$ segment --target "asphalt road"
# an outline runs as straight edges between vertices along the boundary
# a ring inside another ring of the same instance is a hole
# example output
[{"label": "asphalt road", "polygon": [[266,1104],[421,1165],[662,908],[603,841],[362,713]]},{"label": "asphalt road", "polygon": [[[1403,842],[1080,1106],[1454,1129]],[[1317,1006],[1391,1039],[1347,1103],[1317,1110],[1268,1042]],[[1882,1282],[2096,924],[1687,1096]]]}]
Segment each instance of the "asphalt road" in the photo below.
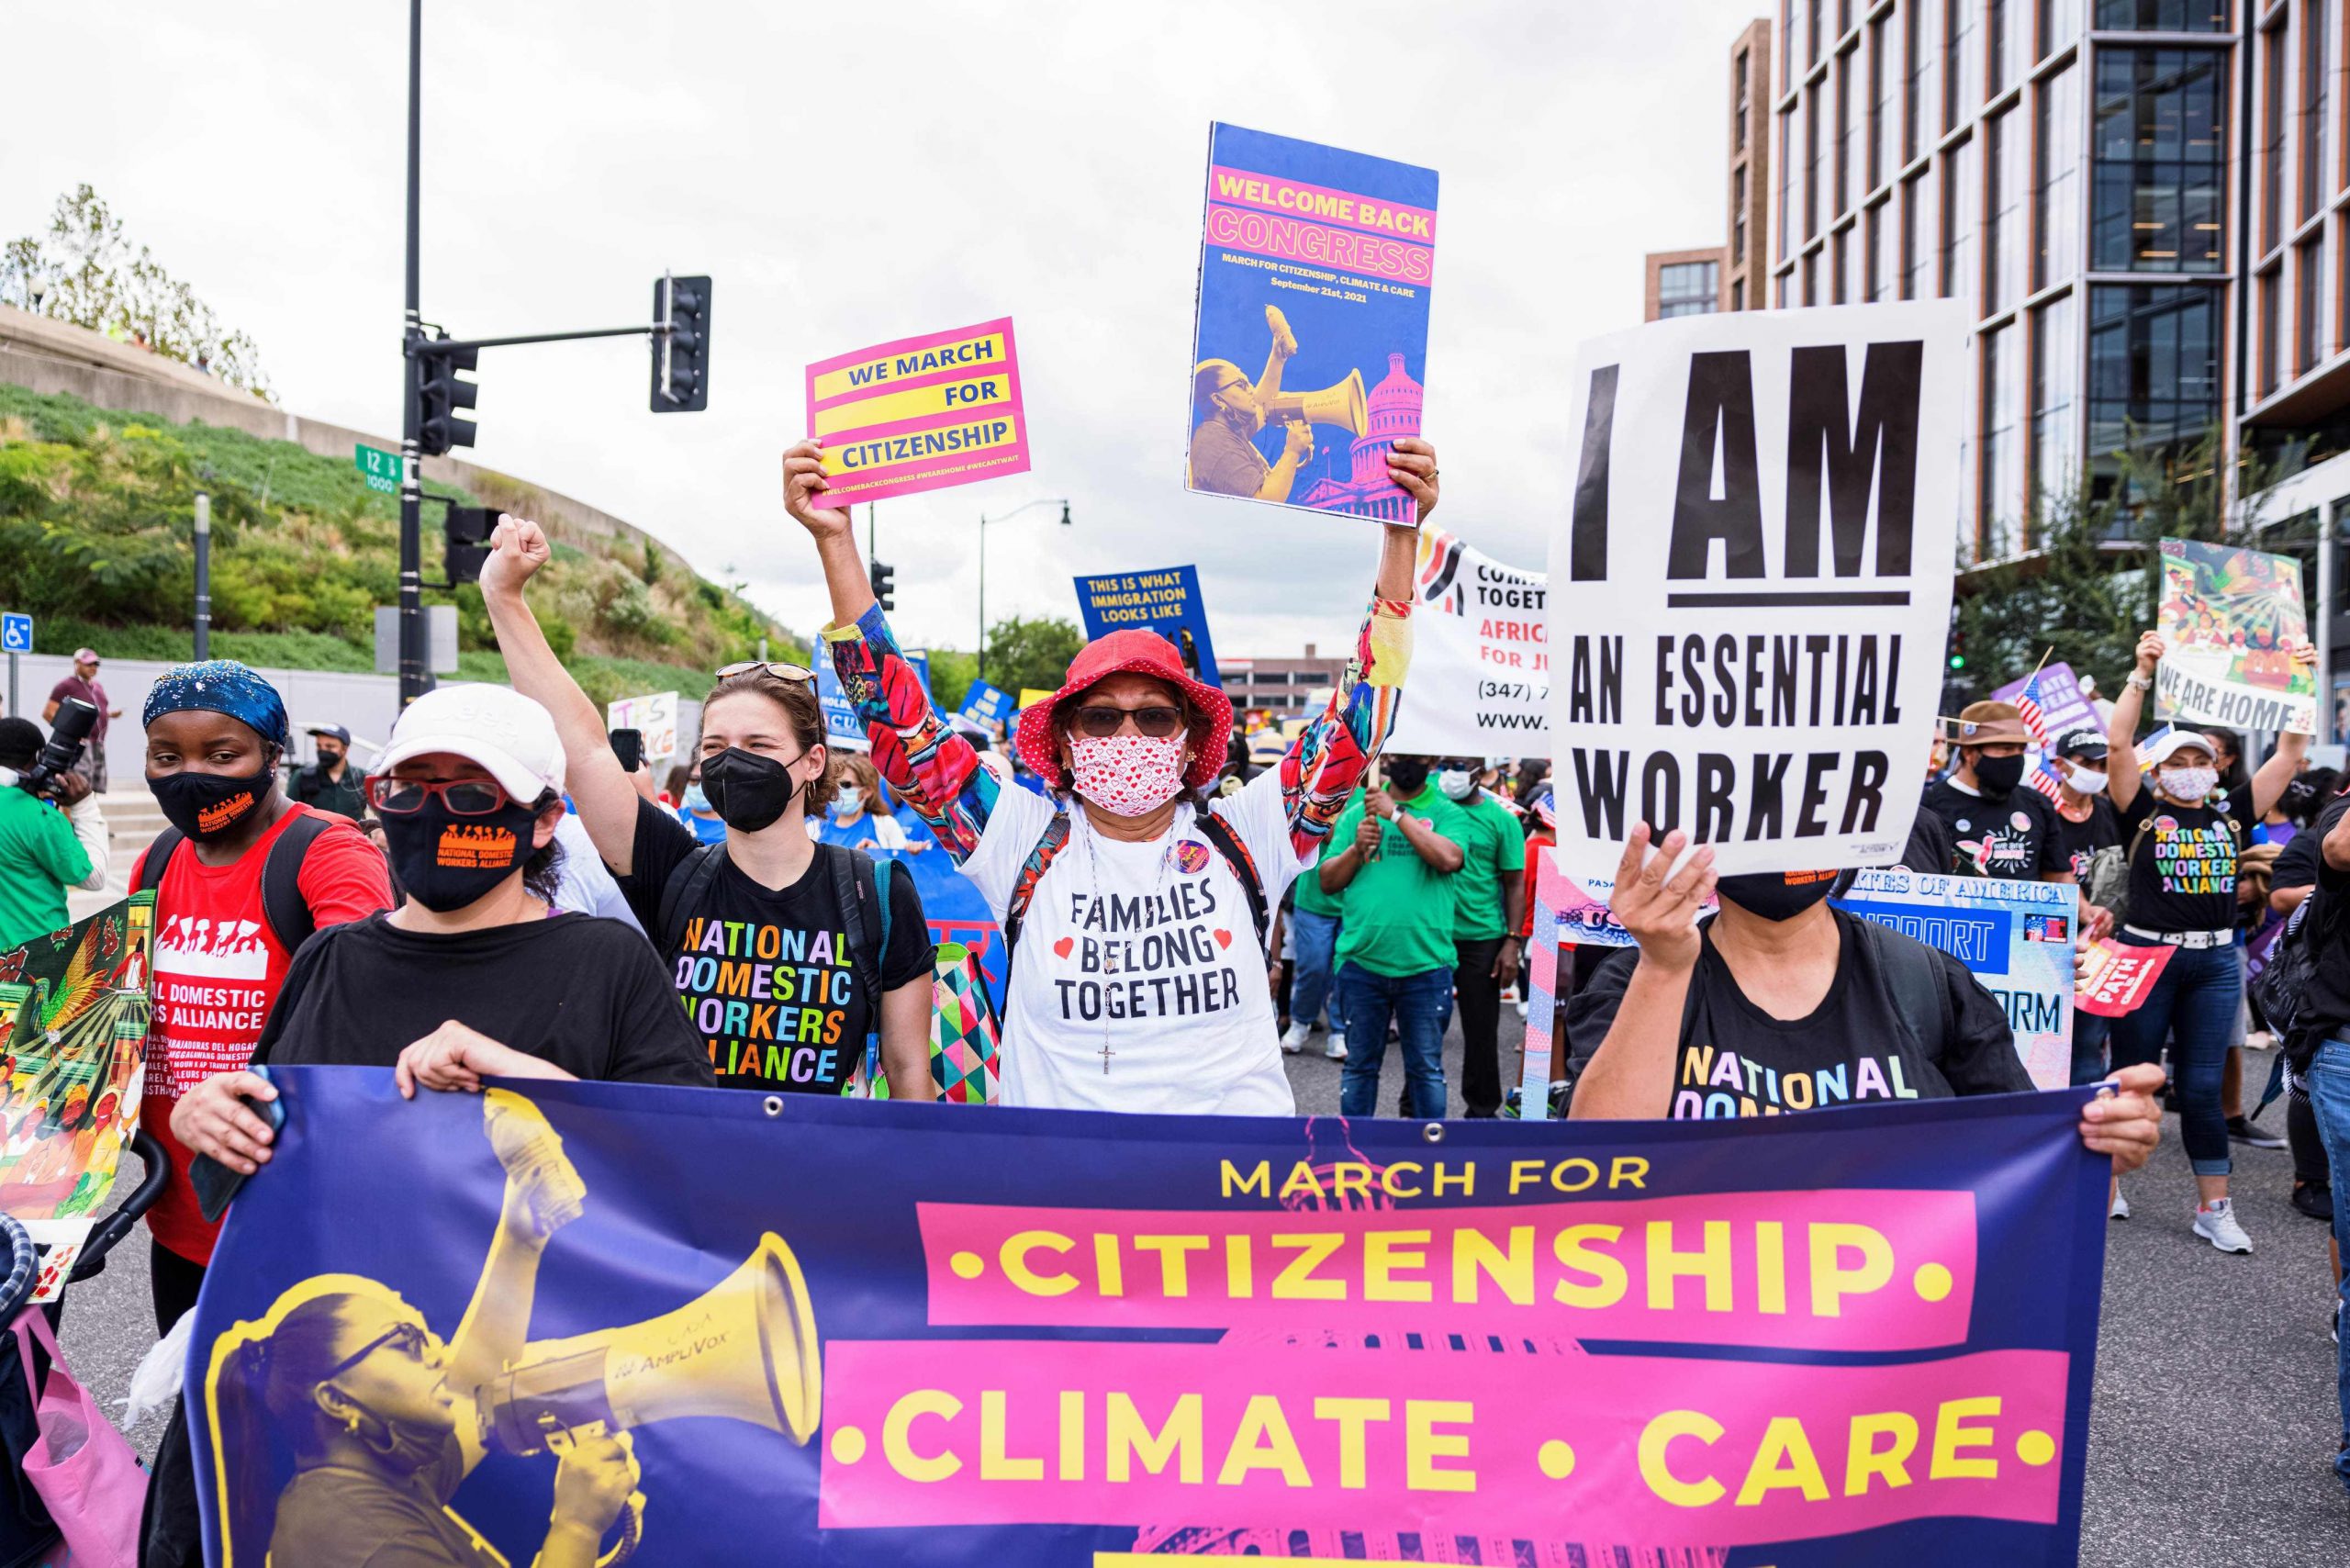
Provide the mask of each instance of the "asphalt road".
[{"label": "asphalt road", "polygon": [[[2340,1568],[2350,1560],[2350,1500],[2330,1472],[2338,1432],[2324,1226],[2288,1209],[2290,1166],[2287,1152],[2237,1148],[2236,1201],[2257,1250],[2249,1257],[2221,1255],[2192,1234],[2193,1187],[2172,1118],[2156,1160],[2124,1182],[2136,1217],[2110,1226],[2081,1561],[2088,1568],[2247,1564],[2266,1568]],[[111,1413],[126,1393],[133,1366],[152,1340],[143,1228],[123,1244],[103,1274],[70,1291],[63,1338],[70,1361]],[[1319,1056],[1320,1038],[1287,1064],[1302,1111],[1336,1113],[1340,1068]],[[151,1453],[162,1419],[152,1417],[129,1435],[143,1455]],[[1400,1080],[1400,1052],[1390,1050],[1382,1102],[1392,1105]],[[1448,1041],[1448,1079],[1458,1090],[1458,1031]],[[2258,1055],[2244,1074],[2249,1084],[2266,1082],[2268,1058]],[[2263,1123],[2282,1128],[2282,1104],[2271,1107]]]}]

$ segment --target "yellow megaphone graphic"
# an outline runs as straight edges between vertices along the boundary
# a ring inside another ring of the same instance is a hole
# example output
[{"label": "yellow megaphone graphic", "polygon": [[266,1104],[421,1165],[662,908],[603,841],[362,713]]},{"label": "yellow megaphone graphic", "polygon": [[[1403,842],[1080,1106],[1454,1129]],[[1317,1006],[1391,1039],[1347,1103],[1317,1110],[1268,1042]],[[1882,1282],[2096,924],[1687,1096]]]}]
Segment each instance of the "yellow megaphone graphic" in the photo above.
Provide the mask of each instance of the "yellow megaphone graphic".
[{"label": "yellow megaphone graphic", "polygon": [[689,1417],[722,1417],[744,1421],[807,1443],[818,1426],[821,1386],[820,1349],[806,1281],[788,1244],[770,1232],[735,1271],[696,1300],[658,1317],[565,1339],[531,1342],[516,1363],[486,1386],[482,1422],[485,1445],[522,1456],[560,1449],[575,1437],[609,1435],[655,1422]]},{"label": "yellow megaphone graphic", "polygon": [[1279,393],[1270,399],[1264,410],[1268,423],[1302,422],[1344,427],[1359,438],[1368,434],[1368,405],[1360,371],[1352,369],[1342,382],[1314,391]]}]

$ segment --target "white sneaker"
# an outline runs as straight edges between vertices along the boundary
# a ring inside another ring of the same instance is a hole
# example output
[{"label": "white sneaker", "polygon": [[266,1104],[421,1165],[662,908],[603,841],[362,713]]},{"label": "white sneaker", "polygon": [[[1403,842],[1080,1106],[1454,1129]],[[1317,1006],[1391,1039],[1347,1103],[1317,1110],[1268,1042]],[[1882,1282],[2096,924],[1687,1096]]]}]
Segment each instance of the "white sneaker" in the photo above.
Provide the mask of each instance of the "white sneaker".
[{"label": "white sneaker", "polygon": [[1343,1030],[1331,1030],[1326,1038],[1325,1055],[1329,1060],[1343,1061],[1347,1059],[1348,1053]]},{"label": "white sneaker", "polygon": [[2117,1190],[2114,1194],[2109,1212],[2109,1220],[2128,1220],[2131,1216],[2131,1209],[2126,1198]]},{"label": "white sneaker", "polygon": [[2193,1227],[2196,1234],[2206,1238],[2220,1251],[2240,1254],[2250,1254],[2254,1245],[2233,1215],[2231,1199],[2221,1199],[2212,1205],[2199,1207]]},{"label": "white sneaker", "polygon": [[1294,1021],[1281,1040],[1281,1048],[1286,1054],[1297,1054],[1303,1049],[1310,1032],[1309,1024],[1304,1021]]}]

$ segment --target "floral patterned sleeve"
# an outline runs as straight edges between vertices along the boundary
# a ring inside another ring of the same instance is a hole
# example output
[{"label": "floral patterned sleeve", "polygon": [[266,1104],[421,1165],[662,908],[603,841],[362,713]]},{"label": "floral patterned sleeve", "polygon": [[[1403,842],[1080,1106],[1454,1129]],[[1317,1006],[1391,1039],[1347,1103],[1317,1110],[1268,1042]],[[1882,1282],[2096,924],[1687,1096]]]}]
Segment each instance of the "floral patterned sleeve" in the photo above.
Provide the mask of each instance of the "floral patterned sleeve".
[{"label": "floral patterned sleeve", "polygon": [[1411,601],[1374,599],[1360,632],[1354,655],[1326,709],[1303,729],[1280,764],[1281,788],[1293,846],[1302,863],[1313,865],[1348,801],[1391,732],[1411,655]]},{"label": "floral patterned sleeve", "polygon": [[849,627],[828,628],[823,633],[844,693],[867,732],[873,762],[893,794],[913,810],[959,865],[976,850],[998,797],[999,784],[968,741],[948,726],[931,703],[913,667],[906,661],[878,604]]}]

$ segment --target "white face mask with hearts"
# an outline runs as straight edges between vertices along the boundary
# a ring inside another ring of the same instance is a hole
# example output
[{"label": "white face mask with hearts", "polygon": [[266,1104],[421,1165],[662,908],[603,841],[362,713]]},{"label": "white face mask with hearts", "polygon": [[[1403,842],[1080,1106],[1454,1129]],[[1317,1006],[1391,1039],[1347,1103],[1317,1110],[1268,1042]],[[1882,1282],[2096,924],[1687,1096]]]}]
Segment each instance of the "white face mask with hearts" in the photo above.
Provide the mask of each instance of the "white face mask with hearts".
[{"label": "white face mask with hearts", "polygon": [[1180,793],[1185,765],[1185,732],[1160,737],[1125,733],[1099,738],[1079,735],[1070,738],[1074,790],[1086,801],[1117,816],[1138,818],[1164,805]]}]

